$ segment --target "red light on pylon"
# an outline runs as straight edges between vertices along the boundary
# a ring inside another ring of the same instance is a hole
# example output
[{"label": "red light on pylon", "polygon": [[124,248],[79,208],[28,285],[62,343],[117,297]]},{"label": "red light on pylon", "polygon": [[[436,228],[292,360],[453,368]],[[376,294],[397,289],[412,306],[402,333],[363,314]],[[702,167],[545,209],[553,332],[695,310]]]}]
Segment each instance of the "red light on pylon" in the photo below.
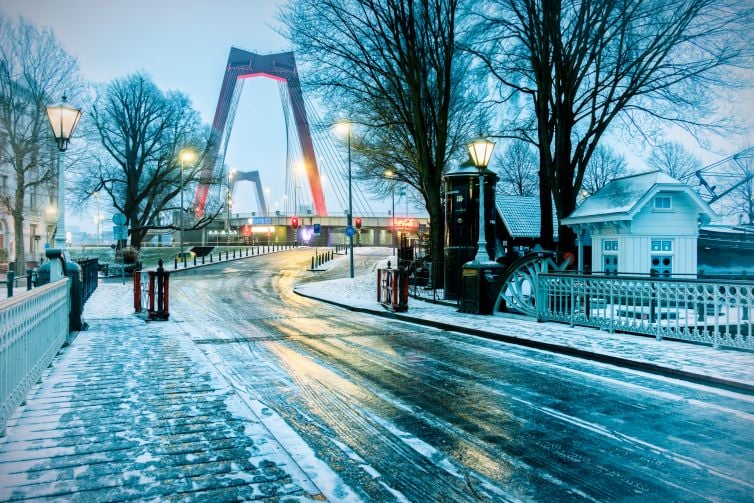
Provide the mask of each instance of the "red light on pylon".
[{"label": "red light on pylon", "polygon": [[299,221],[297,217],[293,217],[291,220],[291,225],[292,229],[296,230],[299,226]]}]

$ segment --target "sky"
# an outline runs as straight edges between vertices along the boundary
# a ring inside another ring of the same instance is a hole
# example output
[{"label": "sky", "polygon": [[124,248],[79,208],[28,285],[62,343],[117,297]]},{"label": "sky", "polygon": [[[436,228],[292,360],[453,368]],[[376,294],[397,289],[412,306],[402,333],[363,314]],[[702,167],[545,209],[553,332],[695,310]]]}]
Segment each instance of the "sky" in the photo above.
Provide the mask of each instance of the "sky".
[{"label": "sky", "polygon": [[[105,82],[141,70],[148,72],[162,90],[180,90],[188,95],[206,123],[211,123],[215,109],[229,51],[232,46],[259,53],[275,53],[292,49],[287,40],[275,30],[279,25],[276,16],[284,0],[68,0],[64,2],[53,0],[3,0],[0,9],[10,15],[21,15],[33,23],[52,28],[65,49],[77,58],[84,78],[93,82]],[[246,79],[225,162],[231,169],[260,171],[263,185],[269,189],[270,209],[282,209],[284,205],[286,144],[283,112],[277,82],[267,79]],[[738,151],[742,141],[733,146],[718,143],[713,152],[701,150],[688,136],[676,131],[669,136],[683,143],[706,164]],[[251,184],[247,182],[236,189],[233,213],[245,213],[257,210]],[[642,171],[647,153],[635,144],[625,143],[616,146],[627,158],[631,171]],[[71,225],[80,222],[82,229],[94,231],[93,204],[88,213],[80,217],[71,215]],[[325,183],[328,212],[342,214],[340,204],[328,195]],[[750,92],[742,105],[751,110],[754,94]],[[383,209],[375,202],[376,210],[386,213],[388,205]],[[747,139],[754,145],[754,136],[750,133]],[[495,149],[502,153],[505,146]]]},{"label": "sky", "polygon": [[[50,27],[66,50],[77,58],[84,78],[92,82],[105,82],[142,70],[149,73],[162,90],[180,90],[188,95],[206,123],[212,122],[226,63],[231,46],[265,54],[290,50],[290,44],[274,28],[280,24],[275,19],[282,2],[274,0],[130,0],[126,1],[98,0],[5,0],[0,5],[0,10],[11,15],[20,15],[37,25]],[[232,169],[260,171],[263,185],[270,189],[271,210],[281,206],[285,190],[285,165],[286,147],[284,117],[277,82],[269,79],[255,78],[246,80],[227,153],[226,164]],[[247,182],[237,188],[232,212],[245,213],[257,210],[251,184]],[[73,225],[80,219],[82,229],[94,229],[92,209],[92,216],[70,217]],[[329,212],[340,210],[331,206]]]}]

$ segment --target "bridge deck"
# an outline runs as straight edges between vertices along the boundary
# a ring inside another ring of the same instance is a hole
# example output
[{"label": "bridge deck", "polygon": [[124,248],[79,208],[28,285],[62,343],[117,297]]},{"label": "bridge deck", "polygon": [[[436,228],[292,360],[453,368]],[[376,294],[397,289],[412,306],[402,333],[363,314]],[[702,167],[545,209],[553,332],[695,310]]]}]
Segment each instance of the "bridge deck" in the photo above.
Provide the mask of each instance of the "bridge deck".
[{"label": "bridge deck", "polygon": [[100,289],[87,306],[89,330],[81,333],[71,346],[58,355],[40,383],[30,392],[26,406],[21,406],[10,420],[5,437],[0,438],[0,500],[8,501],[40,497],[54,499],[93,501],[139,498],[176,499],[199,496],[211,500],[235,500],[285,496],[322,499],[321,492],[280,445],[246,400],[217,375],[211,365],[174,323],[146,323],[135,318],[128,301],[124,302],[127,286],[101,284]]}]

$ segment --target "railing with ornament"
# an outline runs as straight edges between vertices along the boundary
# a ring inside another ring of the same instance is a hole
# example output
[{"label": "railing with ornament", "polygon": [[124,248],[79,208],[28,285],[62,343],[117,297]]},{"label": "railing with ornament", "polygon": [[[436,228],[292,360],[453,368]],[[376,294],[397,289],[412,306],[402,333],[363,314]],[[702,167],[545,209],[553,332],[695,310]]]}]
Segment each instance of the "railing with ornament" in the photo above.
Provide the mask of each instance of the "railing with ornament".
[{"label": "railing with ornament", "polygon": [[754,283],[745,281],[689,279],[669,279],[640,276],[591,276],[563,273],[540,273],[537,278],[536,305],[538,321],[553,321],[595,327],[612,332],[617,331],[653,335],[659,340],[669,338],[733,348],[754,349],[754,338],[752,334],[752,317],[754,305]]},{"label": "railing with ornament", "polygon": [[15,409],[22,403],[31,387],[40,377],[64,343],[69,332],[69,278],[64,278],[54,282],[0,301],[0,383],[0,433],[4,432],[8,419]]}]

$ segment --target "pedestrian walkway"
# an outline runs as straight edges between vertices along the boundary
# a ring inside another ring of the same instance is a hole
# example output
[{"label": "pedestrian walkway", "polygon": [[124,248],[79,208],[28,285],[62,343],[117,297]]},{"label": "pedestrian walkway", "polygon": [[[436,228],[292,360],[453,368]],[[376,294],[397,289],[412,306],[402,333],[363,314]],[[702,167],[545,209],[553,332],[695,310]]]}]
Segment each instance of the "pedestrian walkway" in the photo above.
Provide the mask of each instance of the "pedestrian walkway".
[{"label": "pedestrian walkway", "polygon": [[523,316],[509,315],[484,316],[460,313],[455,306],[438,304],[410,298],[408,311],[404,313],[390,313],[376,299],[377,282],[376,269],[387,265],[386,250],[377,248],[360,252],[374,254],[374,265],[370,273],[353,279],[348,278],[301,284],[295,289],[296,293],[350,309],[431,326],[446,330],[460,332],[551,351],[705,383],[716,384],[754,392],[754,353],[728,349],[715,349],[709,346],[669,340],[659,341],[652,337],[603,331],[586,327],[572,327],[558,323],[539,323]]},{"label": "pedestrian walkway", "polygon": [[71,346],[64,348],[10,420],[4,437],[0,438],[0,502],[39,498],[70,501],[109,501],[133,498],[163,500],[202,499],[209,501],[289,497],[320,500],[326,497],[290,456],[245,399],[227,384],[176,323],[146,323],[132,314],[130,285],[104,284],[90,300],[84,313],[90,329],[80,333]]}]

